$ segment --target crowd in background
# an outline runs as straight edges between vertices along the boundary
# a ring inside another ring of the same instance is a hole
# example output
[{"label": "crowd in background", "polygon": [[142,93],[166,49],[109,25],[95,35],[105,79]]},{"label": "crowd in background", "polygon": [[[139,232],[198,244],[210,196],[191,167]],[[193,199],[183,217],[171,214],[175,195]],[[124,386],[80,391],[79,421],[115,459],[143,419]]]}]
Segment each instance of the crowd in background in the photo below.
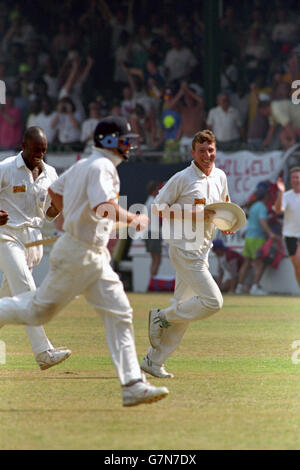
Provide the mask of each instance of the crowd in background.
[{"label": "crowd in background", "polygon": [[6,0],[0,2],[0,80],[4,81],[7,87],[6,104],[0,107],[0,150],[14,150],[19,148],[24,130],[31,125],[39,125],[45,130],[51,150],[74,150],[89,152],[95,126],[101,116],[112,114],[126,116],[140,137],[137,155],[153,151],[160,151],[164,162],[172,161],[174,154],[182,161],[190,158],[188,152],[194,132],[209,127],[216,134],[218,150],[231,151],[247,148],[254,151],[289,148],[300,140],[300,107],[293,103],[292,96],[297,90],[292,88],[293,81],[299,79],[300,34],[300,6],[298,1],[272,2],[261,1],[245,2],[223,2],[223,12],[220,19],[221,51],[220,89],[214,106],[208,110],[205,101],[204,76],[205,60],[204,53],[205,21],[201,2],[190,1],[187,8],[170,0],[148,2],[92,0],[85,3],[73,0],[34,3],[28,0],[20,2]]}]

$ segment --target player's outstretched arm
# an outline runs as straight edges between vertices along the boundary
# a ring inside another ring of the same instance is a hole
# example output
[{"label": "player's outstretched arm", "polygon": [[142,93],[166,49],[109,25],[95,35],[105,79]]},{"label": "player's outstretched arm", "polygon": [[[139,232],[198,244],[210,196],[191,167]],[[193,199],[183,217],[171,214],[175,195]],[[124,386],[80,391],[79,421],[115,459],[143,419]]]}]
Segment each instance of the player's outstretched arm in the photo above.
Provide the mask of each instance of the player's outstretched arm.
[{"label": "player's outstretched arm", "polygon": [[138,213],[138,214],[130,212],[123,208],[114,200],[110,200],[96,206],[93,210],[95,211],[98,217],[103,218],[108,218],[112,220],[116,223],[133,226],[137,230],[144,230],[149,223],[149,219],[147,215]]}]

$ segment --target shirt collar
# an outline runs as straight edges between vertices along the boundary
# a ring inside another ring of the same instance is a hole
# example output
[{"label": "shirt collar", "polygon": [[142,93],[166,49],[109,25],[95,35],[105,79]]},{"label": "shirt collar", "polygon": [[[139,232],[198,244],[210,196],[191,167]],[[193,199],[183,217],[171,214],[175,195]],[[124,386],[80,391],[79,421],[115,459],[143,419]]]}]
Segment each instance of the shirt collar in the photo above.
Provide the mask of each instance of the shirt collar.
[{"label": "shirt collar", "polygon": [[122,164],[123,159],[120,157],[119,157],[112,152],[106,149],[101,148],[93,146],[93,155],[98,154],[99,154],[109,159],[113,164],[116,168],[121,162]]},{"label": "shirt collar", "polygon": [[204,178],[208,178],[214,176],[215,170],[215,164],[213,164],[213,167],[211,172],[208,176],[200,170],[197,166],[193,160],[191,163],[191,167],[193,168],[196,173],[198,177]]},{"label": "shirt collar", "polygon": [[19,168],[23,166],[26,166],[22,156],[22,152],[21,152],[17,155],[16,162],[17,168]]}]

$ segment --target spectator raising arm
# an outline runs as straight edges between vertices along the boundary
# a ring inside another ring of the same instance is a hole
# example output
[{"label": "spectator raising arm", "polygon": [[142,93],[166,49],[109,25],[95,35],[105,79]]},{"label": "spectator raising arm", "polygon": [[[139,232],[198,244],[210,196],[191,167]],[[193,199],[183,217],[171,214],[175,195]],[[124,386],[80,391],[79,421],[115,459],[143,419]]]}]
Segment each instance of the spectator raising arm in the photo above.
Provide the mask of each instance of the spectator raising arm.
[{"label": "spectator raising arm", "polygon": [[278,190],[278,195],[274,205],[273,208],[276,214],[279,214],[283,212],[283,208],[282,204],[283,200],[283,195],[285,191],[285,185],[282,179],[282,178],[279,177],[276,182]]}]

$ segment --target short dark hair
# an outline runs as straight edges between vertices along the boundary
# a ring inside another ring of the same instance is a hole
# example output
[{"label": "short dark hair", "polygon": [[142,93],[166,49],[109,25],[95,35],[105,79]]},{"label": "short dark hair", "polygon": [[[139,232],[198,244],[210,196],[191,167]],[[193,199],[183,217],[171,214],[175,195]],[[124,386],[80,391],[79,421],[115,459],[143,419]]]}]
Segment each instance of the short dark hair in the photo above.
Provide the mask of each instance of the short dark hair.
[{"label": "short dark hair", "polygon": [[38,126],[32,126],[28,128],[27,129],[23,136],[23,142],[25,142],[29,140],[30,139],[38,137],[46,137],[45,131],[41,128]]}]

